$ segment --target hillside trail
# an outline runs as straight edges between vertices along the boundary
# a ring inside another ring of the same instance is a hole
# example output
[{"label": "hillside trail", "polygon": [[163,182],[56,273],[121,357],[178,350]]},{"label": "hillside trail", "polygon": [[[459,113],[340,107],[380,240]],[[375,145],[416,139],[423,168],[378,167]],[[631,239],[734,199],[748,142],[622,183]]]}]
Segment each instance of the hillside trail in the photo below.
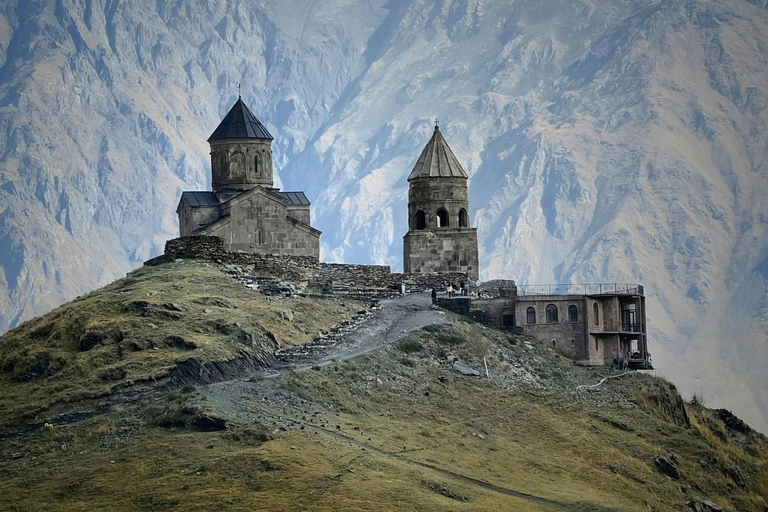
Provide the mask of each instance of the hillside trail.
[{"label": "hillside trail", "polygon": [[[624,512],[623,510],[587,503],[566,503],[504,487],[462,473],[407,457],[408,449],[401,452],[391,452],[377,445],[377,439],[360,440],[340,425],[339,412],[301,397],[294,392],[286,389],[277,377],[286,373],[307,371],[360,356],[397,341],[410,333],[431,325],[447,323],[446,312],[431,308],[431,298],[427,295],[413,295],[382,301],[380,307],[364,323],[328,347],[320,338],[311,344],[282,351],[277,354],[277,363],[271,367],[257,372],[249,379],[240,378],[199,387],[198,391],[213,413],[247,424],[256,422],[282,432],[293,431],[312,432],[411,465],[436,472],[444,477],[492,491],[528,501],[548,510],[563,510],[569,512]],[[367,415],[364,404],[360,403],[360,409]]]}]

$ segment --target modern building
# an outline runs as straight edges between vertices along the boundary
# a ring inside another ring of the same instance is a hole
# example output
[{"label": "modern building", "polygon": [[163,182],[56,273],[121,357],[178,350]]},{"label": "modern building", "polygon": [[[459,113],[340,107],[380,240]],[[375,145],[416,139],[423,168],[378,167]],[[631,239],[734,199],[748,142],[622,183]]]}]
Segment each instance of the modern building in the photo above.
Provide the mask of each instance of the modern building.
[{"label": "modern building", "polygon": [[239,251],[264,254],[281,254],[319,257],[319,240],[321,232],[310,225],[310,203],[304,192],[282,192],[273,186],[272,136],[241,99],[240,97],[208,140],[211,150],[212,191],[183,191],[177,210],[181,236],[208,235],[222,237],[227,250],[233,252]]},{"label": "modern building", "polygon": [[643,286],[631,284],[591,284],[587,285],[549,285],[517,286],[496,298],[477,299],[471,300],[471,309],[480,313],[499,327],[515,327],[530,335],[535,336],[560,353],[585,365],[609,365],[624,359],[632,369],[652,369],[651,355],[648,351],[647,340],[645,298]]},{"label": "modern building", "polygon": [[478,280],[478,253],[477,230],[470,226],[470,212],[468,194],[468,175],[448,145],[439,128],[435,126],[434,134],[422,152],[408,178],[409,186],[408,219],[409,229],[404,238],[404,272],[409,273],[446,272],[466,272],[472,282]]}]

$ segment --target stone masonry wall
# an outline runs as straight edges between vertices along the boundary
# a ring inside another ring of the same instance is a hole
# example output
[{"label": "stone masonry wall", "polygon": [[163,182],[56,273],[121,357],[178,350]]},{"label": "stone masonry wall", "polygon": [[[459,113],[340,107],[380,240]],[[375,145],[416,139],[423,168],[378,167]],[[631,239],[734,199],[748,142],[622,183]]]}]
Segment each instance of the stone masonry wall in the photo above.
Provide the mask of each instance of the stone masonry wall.
[{"label": "stone masonry wall", "polygon": [[321,263],[317,257],[307,256],[273,255],[226,251],[224,241],[218,236],[192,236],[177,238],[167,241],[164,255],[146,261],[144,265],[151,266],[174,261],[176,259],[201,259],[215,262],[251,266],[259,273],[278,277],[295,282],[304,282],[316,286],[325,286],[331,282],[340,282],[352,286],[378,288],[399,288],[401,283],[405,283],[407,291],[414,293],[430,291],[433,287],[439,292],[444,291],[450,284],[457,288],[461,282],[473,284],[465,272],[414,273],[392,273],[389,266]]}]

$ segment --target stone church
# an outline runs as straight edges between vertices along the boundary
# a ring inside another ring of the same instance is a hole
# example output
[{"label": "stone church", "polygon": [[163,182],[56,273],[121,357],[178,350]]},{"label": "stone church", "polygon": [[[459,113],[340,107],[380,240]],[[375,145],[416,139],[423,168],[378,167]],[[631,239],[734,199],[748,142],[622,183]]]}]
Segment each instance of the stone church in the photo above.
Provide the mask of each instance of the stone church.
[{"label": "stone church", "polygon": [[442,272],[466,272],[474,285],[479,273],[477,229],[470,226],[470,214],[468,192],[468,176],[436,125],[433,135],[423,150],[408,178],[409,186],[408,219],[409,229],[404,238],[404,272],[409,273]]},{"label": "stone church", "polygon": [[265,254],[278,254],[319,257],[319,240],[321,232],[310,225],[310,203],[304,192],[283,192],[273,186],[272,136],[241,99],[240,97],[208,140],[211,150],[212,191],[183,191],[177,210],[181,236],[206,235],[222,237],[227,251]]}]

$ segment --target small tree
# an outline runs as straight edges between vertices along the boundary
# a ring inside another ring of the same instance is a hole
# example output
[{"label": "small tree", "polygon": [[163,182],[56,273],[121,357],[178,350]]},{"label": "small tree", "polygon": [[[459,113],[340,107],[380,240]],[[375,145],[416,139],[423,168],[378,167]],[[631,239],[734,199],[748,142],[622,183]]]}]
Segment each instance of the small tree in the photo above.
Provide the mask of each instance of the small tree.
[{"label": "small tree", "polygon": [[691,405],[698,406],[704,406],[705,404],[705,400],[702,394],[694,392],[691,397],[690,402]]}]

